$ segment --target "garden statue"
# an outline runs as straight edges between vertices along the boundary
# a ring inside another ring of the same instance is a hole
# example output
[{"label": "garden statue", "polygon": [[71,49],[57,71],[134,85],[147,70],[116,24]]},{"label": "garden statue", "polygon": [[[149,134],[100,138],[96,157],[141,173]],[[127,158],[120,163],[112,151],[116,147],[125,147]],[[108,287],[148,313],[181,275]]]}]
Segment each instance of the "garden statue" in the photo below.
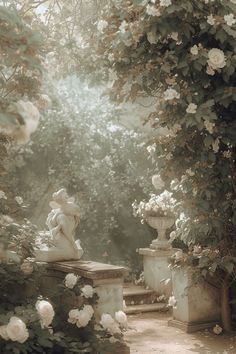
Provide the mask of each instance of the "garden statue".
[{"label": "garden statue", "polygon": [[80,245],[80,241],[74,239],[75,231],[79,223],[79,210],[78,206],[74,202],[74,198],[70,198],[67,193],[65,189],[62,189],[57,192],[53,194],[53,200],[49,204],[52,209],[47,218],[46,225],[48,226],[51,239],[52,239],[52,246],[40,249],[35,251],[36,259],[37,261],[54,262],[59,261],[78,260],[83,256],[83,251]]}]

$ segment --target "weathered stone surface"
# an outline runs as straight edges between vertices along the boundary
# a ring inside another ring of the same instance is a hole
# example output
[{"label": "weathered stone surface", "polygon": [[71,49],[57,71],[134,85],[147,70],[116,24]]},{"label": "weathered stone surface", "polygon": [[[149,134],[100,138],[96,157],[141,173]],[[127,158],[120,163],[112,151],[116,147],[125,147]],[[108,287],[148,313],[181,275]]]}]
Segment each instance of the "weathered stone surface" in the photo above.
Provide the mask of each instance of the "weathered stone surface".
[{"label": "weathered stone surface", "polygon": [[212,327],[212,326],[220,321],[220,295],[218,290],[214,287],[206,282],[193,283],[192,278],[193,270],[189,267],[180,267],[172,270],[172,274],[173,294],[177,302],[177,306],[173,310],[173,320],[169,324],[177,327],[189,332]]},{"label": "weathered stone surface", "polygon": [[[156,250],[148,248],[139,248],[139,254],[144,256],[143,257],[144,275],[145,283],[149,288],[154,290],[160,295],[166,295],[168,298],[172,292],[171,269],[169,268],[170,258],[176,251],[176,249],[162,250]],[[169,279],[168,283],[164,281]]]},{"label": "weathered stone surface", "polygon": [[[44,294],[48,296],[55,291],[58,284],[62,282],[67,273],[73,273],[83,277],[85,283],[94,287],[99,298],[97,303],[94,308],[96,318],[99,321],[103,313],[107,313],[114,315],[116,311],[123,310],[123,280],[125,275],[128,272],[126,268],[112,265],[89,261],[67,261],[63,262],[47,263],[47,271],[41,282],[41,289]],[[63,299],[66,303],[70,302],[71,307],[78,307],[79,305],[77,296],[72,293],[69,299]],[[41,264],[45,266],[45,262]]]}]

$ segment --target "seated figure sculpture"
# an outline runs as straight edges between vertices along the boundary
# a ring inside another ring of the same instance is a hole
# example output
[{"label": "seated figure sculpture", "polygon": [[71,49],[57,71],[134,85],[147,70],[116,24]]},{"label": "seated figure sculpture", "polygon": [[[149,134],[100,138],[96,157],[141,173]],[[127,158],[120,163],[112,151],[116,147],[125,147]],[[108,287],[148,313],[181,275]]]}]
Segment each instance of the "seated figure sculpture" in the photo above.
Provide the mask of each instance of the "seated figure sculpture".
[{"label": "seated figure sculpture", "polygon": [[74,199],[69,197],[65,189],[62,189],[52,195],[53,199],[49,204],[52,209],[47,218],[46,225],[48,226],[50,234],[52,241],[52,247],[48,247],[44,249],[35,250],[36,261],[53,262],[59,261],[78,260],[82,257],[83,251],[80,245],[80,241],[74,239],[76,227],[78,226],[79,222],[79,207],[75,204]]}]

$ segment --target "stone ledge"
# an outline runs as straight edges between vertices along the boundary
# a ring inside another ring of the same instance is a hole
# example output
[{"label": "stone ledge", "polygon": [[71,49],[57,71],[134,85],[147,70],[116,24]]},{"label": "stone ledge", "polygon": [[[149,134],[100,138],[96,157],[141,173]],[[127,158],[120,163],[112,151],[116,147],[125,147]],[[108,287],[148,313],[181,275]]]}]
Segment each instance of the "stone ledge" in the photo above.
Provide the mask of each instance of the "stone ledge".
[{"label": "stone ledge", "polygon": [[219,324],[219,321],[203,322],[193,323],[195,322],[184,322],[177,320],[173,319],[168,321],[168,326],[177,328],[182,330],[187,333],[191,333],[202,330],[212,328],[217,324]]},{"label": "stone ledge", "polygon": [[90,261],[65,261],[63,262],[47,263],[47,268],[50,270],[55,270],[66,273],[74,273],[81,276],[92,280],[113,278],[122,278],[128,274],[128,270],[124,267],[117,266]]},{"label": "stone ledge", "polygon": [[167,250],[163,250],[148,248],[140,248],[138,251],[139,254],[141,255],[155,257],[169,257],[173,255],[177,250],[177,249],[172,248]]}]

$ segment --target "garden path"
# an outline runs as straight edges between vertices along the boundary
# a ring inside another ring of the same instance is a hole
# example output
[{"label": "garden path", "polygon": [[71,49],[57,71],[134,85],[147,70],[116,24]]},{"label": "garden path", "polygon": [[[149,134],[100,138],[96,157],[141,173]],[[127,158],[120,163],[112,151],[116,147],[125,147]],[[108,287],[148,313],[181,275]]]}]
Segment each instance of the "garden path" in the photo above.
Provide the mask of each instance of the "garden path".
[{"label": "garden path", "polygon": [[129,329],[126,333],[125,338],[127,343],[131,349],[131,354],[150,354],[148,353],[168,354],[236,354],[236,335],[229,336],[223,335],[217,336],[209,331],[203,331],[191,334],[187,334],[180,330],[172,327],[168,327],[167,323],[169,318],[169,315],[154,312],[152,313],[148,313],[132,315],[129,316]]}]

